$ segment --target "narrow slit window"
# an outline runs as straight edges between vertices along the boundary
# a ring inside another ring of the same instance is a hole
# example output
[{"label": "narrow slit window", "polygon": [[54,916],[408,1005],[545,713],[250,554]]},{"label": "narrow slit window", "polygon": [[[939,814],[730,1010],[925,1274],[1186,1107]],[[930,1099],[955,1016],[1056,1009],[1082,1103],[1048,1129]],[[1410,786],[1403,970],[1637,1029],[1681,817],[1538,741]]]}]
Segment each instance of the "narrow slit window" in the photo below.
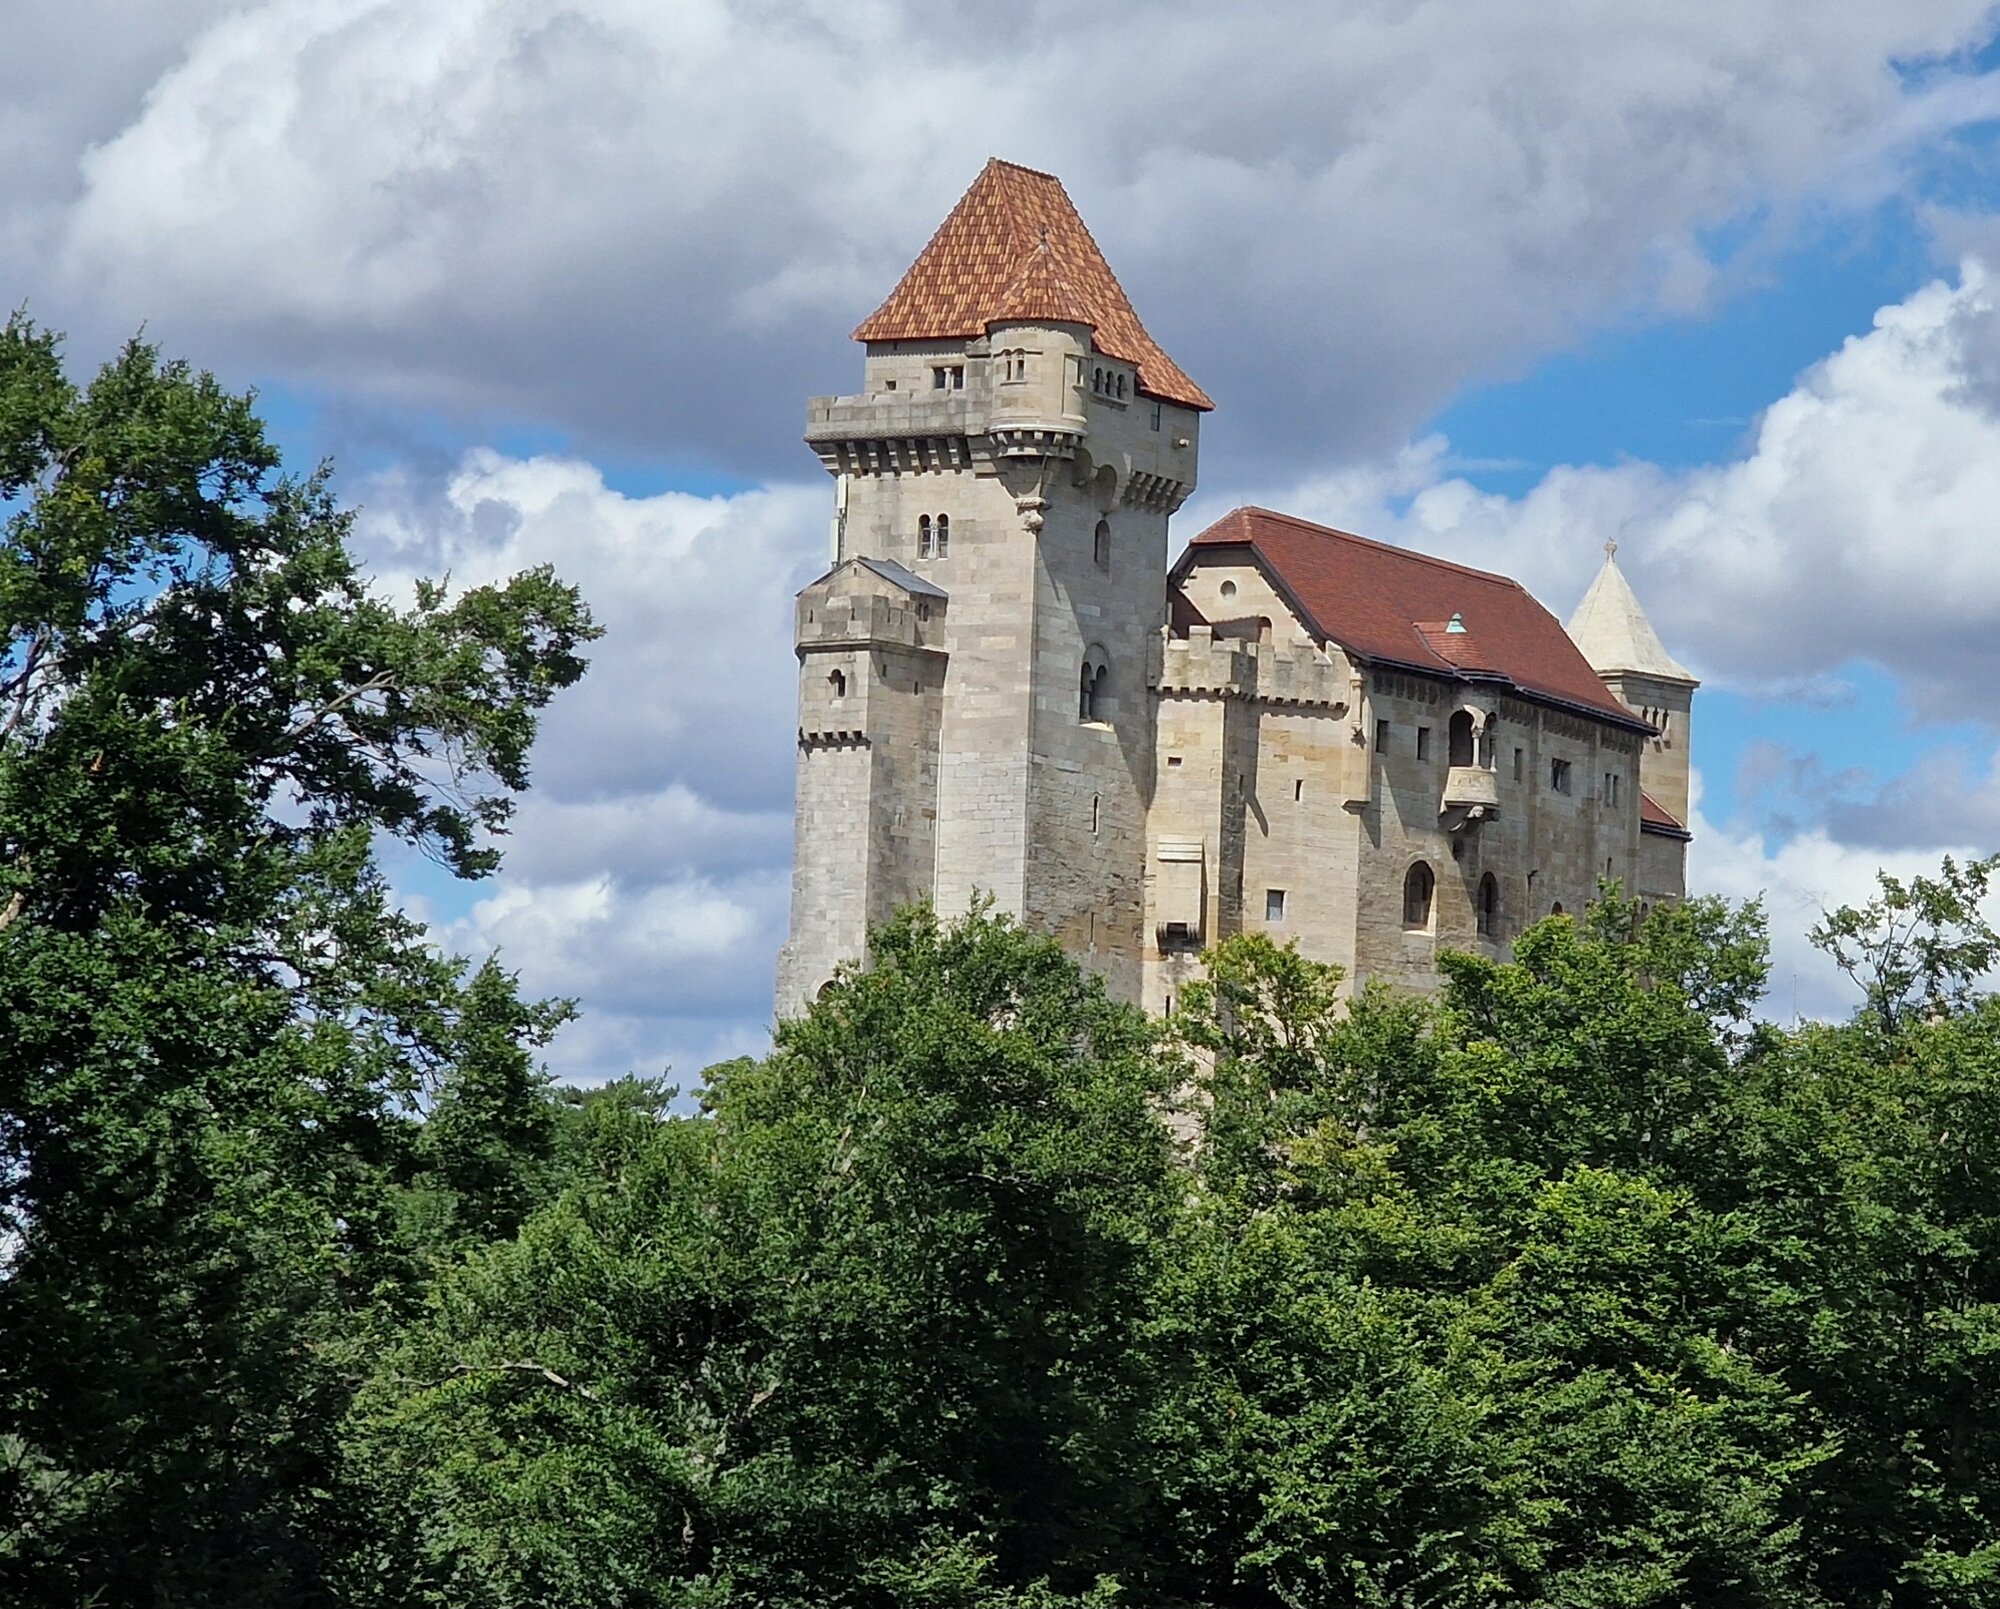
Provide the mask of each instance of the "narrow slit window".
[{"label": "narrow slit window", "polygon": [[1418,726],[1416,730],[1415,752],[1418,760],[1428,760],[1431,755],[1431,729],[1426,726]]},{"label": "narrow slit window", "polygon": [[1386,752],[1389,748],[1391,740],[1391,722],[1385,718],[1378,718],[1375,723],[1374,747],[1379,752]]},{"label": "narrow slit window", "polygon": [[948,557],[950,534],[950,523],[949,516],[941,513],[937,517],[935,524],[935,542],[934,557],[941,560]]},{"label": "narrow slit window", "polygon": [[1303,795],[1303,779],[1295,779],[1294,790],[1294,796],[1295,802],[1302,801]]}]

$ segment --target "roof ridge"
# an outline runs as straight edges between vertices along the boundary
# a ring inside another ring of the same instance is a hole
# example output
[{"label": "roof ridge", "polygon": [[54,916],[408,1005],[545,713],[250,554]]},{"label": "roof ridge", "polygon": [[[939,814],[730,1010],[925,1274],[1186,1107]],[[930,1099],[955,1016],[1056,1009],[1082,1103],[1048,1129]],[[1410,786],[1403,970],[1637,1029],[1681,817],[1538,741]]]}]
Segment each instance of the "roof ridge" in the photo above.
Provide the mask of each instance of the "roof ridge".
[{"label": "roof ridge", "polygon": [[[1504,585],[1531,598],[1532,594],[1515,578],[1438,557],[1418,550],[1325,525],[1256,505],[1242,505],[1216,522],[1210,529],[1239,516],[1254,515],[1272,519],[1316,534],[1332,536],[1379,550],[1393,553],[1409,560]],[[1200,541],[1205,532],[1200,534],[1193,540]]]},{"label": "roof ridge", "polygon": [[998,156],[989,156],[988,166],[998,166],[1035,177],[1051,181],[1061,186],[1060,176],[1046,170],[1042,170]]}]

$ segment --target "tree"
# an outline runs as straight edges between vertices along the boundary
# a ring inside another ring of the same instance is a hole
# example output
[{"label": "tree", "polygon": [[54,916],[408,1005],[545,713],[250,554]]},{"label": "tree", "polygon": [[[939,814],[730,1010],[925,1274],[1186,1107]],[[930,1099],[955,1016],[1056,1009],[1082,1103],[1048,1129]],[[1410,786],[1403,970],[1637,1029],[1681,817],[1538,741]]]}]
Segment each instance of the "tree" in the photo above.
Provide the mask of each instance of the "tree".
[{"label": "tree", "polygon": [[[165,1601],[211,1604],[327,1601],[327,1559],[342,1546],[335,1436],[371,1322],[409,1299],[413,1263],[397,1205],[414,1170],[415,1111],[442,1083],[448,1111],[548,1022],[491,972],[472,983],[395,909],[370,853],[375,834],[400,836],[467,876],[491,870],[512,794],[524,786],[537,709],[580,674],[593,627],[579,599],[545,570],[454,596],[428,583],[406,609],[373,595],[356,569],[325,473],[286,478],[248,399],[135,341],[83,388],[64,375],[58,339],[17,316],[0,333],[0,1192],[0,1456],[0,1579],[10,1602]],[[468,1218],[499,1228],[512,1208],[470,1201],[485,1186],[460,1166],[455,1185]],[[437,1137],[434,1166],[481,1147]]]},{"label": "tree", "polygon": [[354,1422],[356,1467],[371,1471],[430,1601],[469,1606],[744,1603],[974,1606],[1079,1600],[1144,1558],[1148,1489],[1141,1431],[1150,1386],[1144,1320],[1179,1189],[1160,1109],[1166,1086],[1145,1017],[1111,1001],[1052,943],[980,914],[946,926],[919,909],[875,934],[871,970],[844,972],[802,1020],[781,1026],[773,1056],[712,1069],[699,1116],[663,1117],[627,1099],[591,1112],[591,1149],[560,1200],[531,1215],[518,1240],[479,1252],[437,1292],[428,1320],[384,1360]]},{"label": "tree", "polygon": [[1946,855],[1936,879],[1920,875],[1904,880],[1878,871],[1878,893],[1863,906],[1843,906],[1824,914],[1809,936],[1864,993],[1865,1007],[1888,1038],[1917,1016],[1940,1018],[1971,1005],[1982,982],[2000,962],[2000,936],[1982,911],[2000,855],[1959,863]]},{"label": "tree", "polygon": [[1368,990],[1341,1004],[1338,973],[1256,937],[1227,940],[1210,958],[1211,984],[1186,992],[1178,1032],[1202,1057],[1196,1163],[1205,1190],[1183,1222],[1159,1321],[1189,1368],[1159,1407],[1157,1464],[1191,1599],[1259,1604],[1811,1603],[1797,1510],[1828,1450],[1769,1360],[1733,1348],[1763,1291],[1750,1271],[1761,1246],[1739,1218],[1695,1193],[1716,1177],[1762,959],[1760,914],[1699,902],[1645,916],[1610,891],[1588,922],[1554,919],[1521,935],[1511,962],[1448,955],[1445,994],[1433,1004]]}]

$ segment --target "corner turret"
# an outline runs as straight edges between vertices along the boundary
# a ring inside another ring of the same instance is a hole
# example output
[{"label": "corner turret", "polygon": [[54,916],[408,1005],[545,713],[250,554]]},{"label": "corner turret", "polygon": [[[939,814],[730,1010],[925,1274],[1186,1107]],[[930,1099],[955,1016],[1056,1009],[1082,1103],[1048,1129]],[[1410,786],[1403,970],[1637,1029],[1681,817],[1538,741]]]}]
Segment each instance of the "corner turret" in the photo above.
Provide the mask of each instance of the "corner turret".
[{"label": "corner turret", "polygon": [[1617,542],[1607,541],[1605,562],[1566,626],[1568,634],[1609,689],[1626,706],[1657,729],[1642,749],[1640,769],[1642,839],[1650,840],[1648,861],[1657,868],[1650,877],[1642,876],[1642,893],[1679,894],[1691,806],[1690,746],[1692,699],[1700,680],[1668,652],[1616,561]]}]

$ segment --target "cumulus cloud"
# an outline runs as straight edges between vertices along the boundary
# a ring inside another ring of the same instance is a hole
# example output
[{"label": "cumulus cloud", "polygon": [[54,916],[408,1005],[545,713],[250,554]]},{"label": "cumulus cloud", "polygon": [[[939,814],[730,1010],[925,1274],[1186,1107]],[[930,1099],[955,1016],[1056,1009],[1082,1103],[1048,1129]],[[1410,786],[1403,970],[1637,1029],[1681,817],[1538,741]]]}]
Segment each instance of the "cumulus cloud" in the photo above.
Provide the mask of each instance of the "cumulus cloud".
[{"label": "cumulus cloud", "polygon": [[[851,381],[842,333],[879,298],[990,152],[1063,173],[1158,334],[1223,401],[1215,443],[1245,461],[1308,450],[1357,460],[1387,450],[1468,378],[1491,374],[1620,311],[1691,309],[1712,294],[1718,265],[1703,240],[1726,220],[1781,231],[1802,207],[1867,205],[1893,189],[1912,146],[1994,113],[2000,82],[1964,64],[1994,26],[1988,0],[1568,5],[1376,4],[1330,9],[1301,0],[1243,0],[1220,27],[1213,6],[1089,7],[1025,0],[1002,20],[968,0],[682,0],[669,8],[630,0],[251,0],[219,10],[185,9],[179,55],[138,51],[126,76],[61,75],[93,109],[57,124],[68,173],[0,182],[17,243],[0,268],[89,322],[120,330],[145,317],[170,341],[219,362],[552,422],[588,443],[661,448],[763,473],[793,451],[801,395]],[[123,126],[106,133],[105,95],[123,98]]]},{"label": "cumulus cloud", "polygon": [[1843,842],[1824,826],[1813,826],[1782,839],[1706,821],[1697,811],[1690,857],[1690,884],[1696,890],[1737,901],[1761,899],[1771,927],[1771,972],[1764,1013],[1782,1022],[1803,1018],[1840,1019],[1850,1015],[1863,1003],[1860,991],[1805,937],[1824,913],[1843,905],[1863,905],[1876,892],[1878,871],[1895,876],[1937,875],[1942,854],[1970,860],[1977,852],[1960,832],[1917,848],[1885,849]]},{"label": "cumulus cloud", "polygon": [[1811,369],[1761,417],[1741,458],[1677,473],[1646,463],[1556,469],[1519,499],[1486,493],[1446,470],[1446,444],[1426,441],[1385,464],[1318,478],[1276,493],[1281,506],[1519,577],[1561,613],[1580,596],[1608,538],[1673,650],[1711,681],[1795,694],[1815,678],[1829,695],[1838,691],[1840,667],[1867,661],[1894,674],[1919,714],[1996,724],[2000,706],[1979,693],[2000,677],[2000,415],[1987,396],[1987,361],[2000,290],[1979,260],[1966,260],[1955,283],[1935,282],[1877,313],[1872,328]]},{"label": "cumulus cloud", "polygon": [[631,498],[607,487],[596,468],[569,458],[513,458],[482,449],[437,481],[388,474],[365,486],[357,542],[388,590],[407,593],[414,576],[449,574],[455,585],[477,585],[544,562],[581,588],[606,630],[586,679],[550,706],[535,757],[535,785],[514,822],[503,873],[455,908],[434,891],[426,906],[444,944],[474,956],[497,948],[532,993],[579,998],[585,1016],[559,1038],[551,1063],[563,1076],[586,1080],[672,1065],[686,1078],[715,1060],[761,1048],[770,1021],[772,968],[785,927],[789,883],[795,668],[790,645],[792,594],[821,567],[829,500],[824,487],[780,487],[709,499],[677,494]]}]

